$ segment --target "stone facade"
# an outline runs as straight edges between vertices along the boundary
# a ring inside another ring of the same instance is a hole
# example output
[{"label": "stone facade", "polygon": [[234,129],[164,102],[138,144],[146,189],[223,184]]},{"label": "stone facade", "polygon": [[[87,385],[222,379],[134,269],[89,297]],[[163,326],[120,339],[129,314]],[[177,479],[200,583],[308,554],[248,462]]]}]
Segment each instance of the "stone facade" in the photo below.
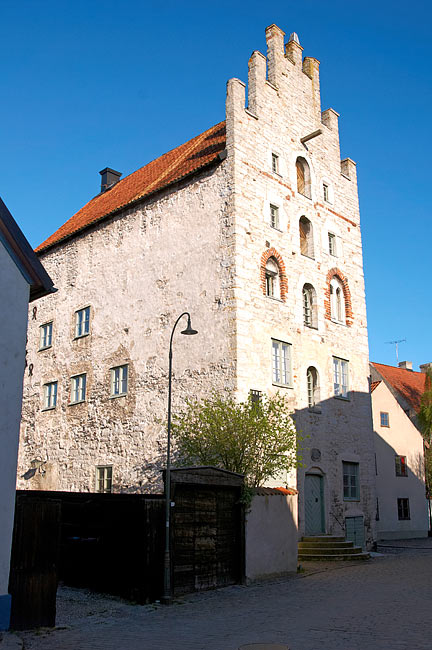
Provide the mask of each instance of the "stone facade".
[{"label": "stone facade", "polygon": [[[355,162],[340,159],[338,115],[333,109],[320,112],[319,62],[311,57],[302,58],[302,48],[294,37],[284,47],[284,33],[274,24],[266,30],[268,57],[254,51],[249,62],[247,107],[244,83],[236,79],[228,81],[226,111],[226,158],[211,169],[52,248],[41,257],[59,289],[57,296],[42,300],[36,318],[31,321],[28,347],[34,373],[26,378],[20,478],[36,463],[42,463],[30,479],[19,478],[19,485],[77,490],[93,490],[96,465],[112,465],[115,490],[137,490],[156,485],[158,464],[165,446],[163,423],[166,401],[168,339],[174,320],[186,308],[201,336],[175,342],[174,409],[188,395],[207,395],[212,389],[232,391],[244,399],[251,389],[269,393],[278,389],[289,396],[298,427],[307,437],[303,469],[298,473],[300,534],[305,531],[304,475],[321,477],[323,530],[339,534],[346,517],[364,517],[367,544],[374,538],[375,497],[373,441],[368,376],[368,344],[359,213]],[[291,352],[291,381],[272,383],[272,339]],[[127,396],[109,399],[109,369],[128,362],[131,385]],[[358,499],[343,500],[343,462],[358,466],[360,486]],[[349,388],[346,398],[334,398],[333,358],[348,362]],[[85,403],[68,405],[70,376],[84,372],[88,378],[88,397]],[[87,306],[91,308],[91,329],[88,337],[73,339],[74,311]],[[59,382],[58,407],[52,411],[41,411],[41,387],[56,377]],[[37,352],[40,324],[54,321],[53,348]],[[303,286],[313,287],[314,326],[305,325]],[[269,258],[277,265],[279,286],[274,296],[268,295],[266,269]],[[309,407],[307,373],[311,366],[316,373],[320,403]],[[343,316],[334,319],[330,308],[333,279],[340,285]],[[305,250],[301,219],[307,223],[308,246]],[[298,160],[305,176],[299,193]]]}]

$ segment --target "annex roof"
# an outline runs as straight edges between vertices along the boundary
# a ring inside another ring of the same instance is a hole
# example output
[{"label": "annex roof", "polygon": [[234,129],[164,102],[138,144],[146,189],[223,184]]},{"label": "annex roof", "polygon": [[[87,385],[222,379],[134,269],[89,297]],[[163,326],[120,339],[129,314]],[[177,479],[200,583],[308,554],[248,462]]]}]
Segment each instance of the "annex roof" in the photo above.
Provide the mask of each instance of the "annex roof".
[{"label": "annex roof", "polygon": [[65,223],[52,235],[36,248],[36,252],[42,252],[126,207],[153,194],[215,162],[222,159],[220,154],[224,151],[226,142],[225,122],[221,122],[196,137],[154,160],[116,183],[106,191],[99,194],[92,199]]},{"label": "annex roof", "polygon": [[375,382],[371,382],[370,392],[372,393],[377,387],[381,382],[382,381],[373,381]]},{"label": "annex roof", "polygon": [[383,364],[373,363],[371,364],[387,383],[391,385],[409,404],[418,414],[421,403],[421,397],[425,390],[425,386],[426,374]]},{"label": "annex roof", "polygon": [[21,230],[6,206],[0,198],[0,241],[30,286],[29,300],[32,301],[35,299],[56,291],[53,287],[53,282],[38,258]]}]

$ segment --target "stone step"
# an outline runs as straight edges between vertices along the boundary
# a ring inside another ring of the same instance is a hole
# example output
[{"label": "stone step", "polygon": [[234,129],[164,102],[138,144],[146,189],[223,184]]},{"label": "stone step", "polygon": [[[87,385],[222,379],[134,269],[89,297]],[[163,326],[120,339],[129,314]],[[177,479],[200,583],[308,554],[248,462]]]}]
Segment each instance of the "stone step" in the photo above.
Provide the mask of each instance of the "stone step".
[{"label": "stone step", "polygon": [[319,541],[325,543],[331,543],[339,541],[344,542],[345,540],[346,542],[345,537],[341,536],[323,535],[319,535],[315,536],[303,536],[301,539],[302,542],[308,541]]},{"label": "stone step", "polygon": [[355,547],[351,544],[348,546],[340,548],[341,547],[321,547],[314,545],[309,547],[306,542],[302,544],[299,544],[299,548],[298,553],[304,555],[349,555],[361,553],[362,551],[361,547]]},{"label": "stone step", "polygon": [[324,549],[331,548],[338,548],[342,549],[347,548],[353,548],[353,542],[349,541],[336,541],[332,543],[317,541],[300,541],[298,544],[298,548],[301,549],[306,547],[311,548],[315,548],[319,549],[320,548]]},{"label": "stone step", "polygon": [[370,559],[369,553],[365,552],[361,552],[361,553],[337,555],[324,554],[306,555],[298,554],[298,560],[303,561],[347,561],[362,560],[366,560]]}]

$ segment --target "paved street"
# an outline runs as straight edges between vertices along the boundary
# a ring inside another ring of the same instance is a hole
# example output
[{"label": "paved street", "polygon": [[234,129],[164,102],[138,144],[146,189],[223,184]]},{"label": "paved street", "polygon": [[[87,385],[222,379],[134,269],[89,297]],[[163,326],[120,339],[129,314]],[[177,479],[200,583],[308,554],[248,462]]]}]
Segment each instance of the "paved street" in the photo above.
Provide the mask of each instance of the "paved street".
[{"label": "paved street", "polygon": [[432,548],[430,540],[413,540],[407,544],[392,542],[368,562],[358,563],[305,564],[306,571],[294,577],[247,587],[237,586],[187,597],[168,608],[161,606],[135,606],[111,599],[83,595],[80,590],[64,589],[60,598],[56,631],[23,634],[26,650],[202,650],[235,650],[244,643],[284,643],[292,650],[432,650],[432,626],[430,610],[432,591]]}]

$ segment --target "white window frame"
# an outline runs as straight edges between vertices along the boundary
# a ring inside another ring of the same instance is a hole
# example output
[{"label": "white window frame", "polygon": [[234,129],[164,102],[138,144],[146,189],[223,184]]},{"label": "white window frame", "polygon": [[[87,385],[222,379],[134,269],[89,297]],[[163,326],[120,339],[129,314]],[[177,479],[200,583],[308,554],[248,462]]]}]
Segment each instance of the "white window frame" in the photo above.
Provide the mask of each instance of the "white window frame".
[{"label": "white window frame", "polygon": [[328,232],[328,251],[331,256],[336,257],[337,257],[337,240],[336,235],[332,232]]},{"label": "white window frame", "polygon": [[270,203],[269,212],[270,210],[270,226],[276,230],[280,230],[280,213],[279,206],[275,205],[274,203]]},{"label": "white window frame", "polygon": [[345,299],[345,296],[342,283],[335,275],[330,282],[330,302],[331,320],[336,323],[346,325]]},{"label": "white window frame", "polygon": [[266,296],[275,299],[280,299],[280,273],[279,266],[277,262],[274,258],[270,257],[266,262],[265,273],[265,280]]},{"label": "white window frame", "polygon": [[71,379],[71,385],[70,404],[76,404],[84,402],[86,399],[86,392],[87,376],[85,372],[81,374],[72,376]]},{"label": "white window frame", "polygon": [[360,491],[359,462],[351,462],[343,461],[343,501],[360,501]]},{"label": "white window frame", "polygon": [[334,397],[341,399],[349,400],[349,363],[347,360],[333,356],[332,359],[333,387],[334,385]]},{"label": "white window frame", "polygon": [[56,408],[57,402],[58,384],[57,380],[52,382],[48,382],[43,385],[43,410],[51,410]]},{"label": "white window frame", "polygon": [[321,412],[319,405],[320,399],[319,376],[317,369],[313,366],[309,366],[307,370],[306,376],[307,382],[307,388],[308,406],[309,410],[316,412]]},{"label": "white window frame", "polygon": [[288,343],[274,339],[272,339],[272,384],[283,387],[292,387],[292,345]]},{"label": "white window frame", "polygon": [[110,464],[105,466],[96,466],[96,493],[112,493],[112,486],[113,468]]},{"label": "white window frame", "polygon": [[81,338],[90,334],[90,306],[75,311],[75,338]]},{"label": "white window frame", "polygon": [[53,321],[48,321],[50,322],[45,323],[40,326],[39,350],[44,350],[52,347],[52,339],[53,325]]},{"label": "white window frame", "polygon": [[128,364],[121,365],[111,368],[111,397],[120,397],[126,395],[128,391]]}]

